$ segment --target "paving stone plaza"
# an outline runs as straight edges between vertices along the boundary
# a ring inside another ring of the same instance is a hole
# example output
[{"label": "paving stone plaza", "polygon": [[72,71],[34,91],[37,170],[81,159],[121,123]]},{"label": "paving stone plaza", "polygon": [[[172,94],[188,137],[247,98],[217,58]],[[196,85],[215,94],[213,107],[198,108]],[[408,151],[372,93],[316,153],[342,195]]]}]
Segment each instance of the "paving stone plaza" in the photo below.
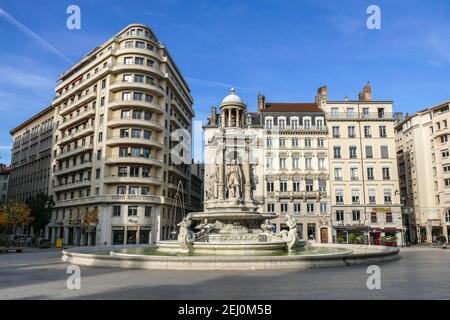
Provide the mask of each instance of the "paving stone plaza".
[{"label": "paving stone plaza", "polygon": [[450,263],[450,251],[437,248],[402,248],[400,255],[401,259],[381,264],[381,290],[370,290],[365,286],[368,276],[365,265],[336,268],[329,268],[294,271],[247,271],[243,272],[233,271],[155,271],[149,270],[81,267],[81,290],[69,290],[66,286],[67,278],[71,275],[66,273],[68,265],[61,261],[61,251],[52,249],[48,250],[31,249],[22,253],[0,254],[0,299],[181,299],[330,299],[450,299],[450,280],[448,276],[448,267]]}]

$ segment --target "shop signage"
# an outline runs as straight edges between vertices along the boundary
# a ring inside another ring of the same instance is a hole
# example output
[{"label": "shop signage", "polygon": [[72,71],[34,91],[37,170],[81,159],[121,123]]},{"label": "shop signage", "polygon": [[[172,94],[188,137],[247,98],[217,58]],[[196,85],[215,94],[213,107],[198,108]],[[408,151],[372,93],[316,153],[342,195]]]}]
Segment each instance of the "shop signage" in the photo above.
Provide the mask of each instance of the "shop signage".
[{"label": "shop signage", "polygon": [[387,207],[375,207],[377,208],[372,208],[372,211],[375,212],[390,212],[391,210],[391,208]]}]

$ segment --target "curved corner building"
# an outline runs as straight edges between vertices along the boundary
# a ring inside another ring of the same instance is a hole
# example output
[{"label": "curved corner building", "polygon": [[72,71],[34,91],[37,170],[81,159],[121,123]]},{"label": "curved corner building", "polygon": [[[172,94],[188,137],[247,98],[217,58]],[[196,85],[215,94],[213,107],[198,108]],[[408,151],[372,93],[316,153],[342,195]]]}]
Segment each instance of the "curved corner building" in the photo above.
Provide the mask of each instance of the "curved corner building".
[{"label": "curved corner building", "polygon": [[53,241],[60,237],[64,244],[84,245],[111,244],[152,243],[160,239],[168,239],[175,220],[170,213],[178,181],[183,181],[186,211],[201,210],[190,205],[190,190],[191,178],[190,163],[175,166],[171,160],[171,149],[177,142],[171,141],[171,133],[178,128],[184,128],[191,132],[192,119],[194,115],[190,90],[167,50],[150,28],[140,24],[131,24],[112,38],[85,56],[82,60],[61,76],[53,103],[56,125],[52,157],[50,194],[54,194],[55,206],[51,221],[47,228],[47,237]]}]

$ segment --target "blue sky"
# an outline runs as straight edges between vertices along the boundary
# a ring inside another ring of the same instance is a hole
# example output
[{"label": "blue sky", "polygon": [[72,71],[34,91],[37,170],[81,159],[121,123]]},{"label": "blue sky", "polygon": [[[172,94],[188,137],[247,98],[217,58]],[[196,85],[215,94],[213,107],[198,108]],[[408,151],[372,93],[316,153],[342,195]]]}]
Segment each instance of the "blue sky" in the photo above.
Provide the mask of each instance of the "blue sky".
[{"label": "blue sky", "polygon": [[[256,108],[256,94],[263,92],[269,101],[313,101],[317,87],[328,85],[330,99],[342,99],[346,94],[354,99],[365,83],[371,80],[374,99],[395,100],[395,110],[410,113],[450,99],[450,21],[450,2],[446,0],[423,1],[419,0],[392,1],[312,0],[298,1],[270,0],[202,0],[121,1],[117,0],[35,1],[0,0],[0,111],[2,116],[0,130],[0,162],[9,163],[11,139],[8,131],[28,117],[50,104],[54,95],[53,90],[59,75],[93,48],[102,43],[129,23],[138,22],[150,25],[168,49],[190,85],[195,102],[196,119],[205,120],[212,105],[218,105],[233,85],[252,111]],[[81,7],[81,30],[67,30],[66,25],[66,9],[71,3]],[[382,30],[370,30],[366,28],[367,6],[375,4],[381,8]],[[18,21],[34,33],[26,31],[13,21]]]}]

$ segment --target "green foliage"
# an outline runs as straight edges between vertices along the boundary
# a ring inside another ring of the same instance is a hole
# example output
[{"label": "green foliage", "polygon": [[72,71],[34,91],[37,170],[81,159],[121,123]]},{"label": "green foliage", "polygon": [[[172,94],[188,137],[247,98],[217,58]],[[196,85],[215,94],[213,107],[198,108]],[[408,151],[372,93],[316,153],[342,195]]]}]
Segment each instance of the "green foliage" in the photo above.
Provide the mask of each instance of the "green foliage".
[{"label": "green foliage", "polygon": [[54,200],[45,193],[39,193],[34,196],[28,198],[26,202],[31,211],[31,215],[33,218],[32,226],[33,226],[35,234],[39,235],[40,232],[44,230],[45,226],[50,222],[51,216],[52,211],[54,206]]}]

